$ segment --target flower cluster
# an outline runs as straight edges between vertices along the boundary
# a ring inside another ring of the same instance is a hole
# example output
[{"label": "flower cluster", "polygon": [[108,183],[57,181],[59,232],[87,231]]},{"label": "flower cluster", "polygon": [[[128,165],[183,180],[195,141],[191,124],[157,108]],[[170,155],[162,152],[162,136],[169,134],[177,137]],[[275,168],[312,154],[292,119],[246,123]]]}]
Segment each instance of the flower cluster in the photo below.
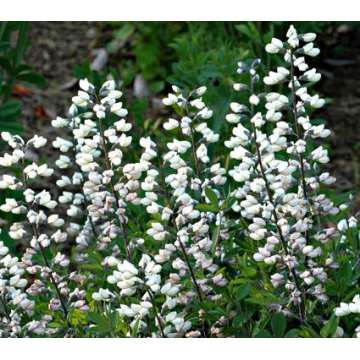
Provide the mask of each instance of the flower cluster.
[{"label": "flower cluster", "polygon": [[334,266],[333,255],[326,246],[337,234],[336,227],[315,227],[316,218],[337,214],[339,210],[325,194],[319,192],[320,186],[333,184],[336,180],[326,172],[321,172],[320,165],[329,162],[328,152],[320,145],[316,147],[316,140],[330,136],[330,131],[323,125],[313,124],[310,118],[312,111],[324,105],[324,100],[310,93],[310,86],[321,79],[315,68],[309,70],[306,56],[315,57],[319,50],[313,47],[314,34],[299,35],[292,25],[287,34],[287,41],[283,42],[275,38],[266,47],[267,52],[283,56],[284,66],[268,73],[263,79],[264,84],[272,87],[280,85],[286,90],[280,93],[273,90],[267,93],[261,92],[260,59],[249,63],[239,62],[238,74],[249,78],[250,87],[240,83],[234,85],[235,90],[248,94],[246,103],[231,103],[231,112],[226,118],[228,122],[235,125],[232,131],[233,135],[224,145],[231,149],[230,158],[236,160],[229,174],[240,186],[233,192],[238,201],[232,207],[250,222],[247,229],[249,238],[260,244],[253,258],[258,262],[264,262],[269,268],[272,285],[276,288],[283,287],[289,292],[289,302],[299,305],[299,315],[302,319],[305,315],[304,303],[307,296],[313,296],[324,303],[328,300],[324,285],[327,279],[327,268]]}]

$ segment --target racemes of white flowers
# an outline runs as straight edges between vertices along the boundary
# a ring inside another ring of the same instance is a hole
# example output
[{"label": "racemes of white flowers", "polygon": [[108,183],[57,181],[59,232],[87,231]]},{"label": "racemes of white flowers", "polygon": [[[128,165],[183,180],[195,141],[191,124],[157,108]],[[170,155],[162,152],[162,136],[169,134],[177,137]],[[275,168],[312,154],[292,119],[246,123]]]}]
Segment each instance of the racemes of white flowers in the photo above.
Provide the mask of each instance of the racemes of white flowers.
[{"label": "racemes of white flowers", "polygon": [[[312,123],[310,118],[313,110],[322,107],[325,101],[316,94],[310,94],[310,86],[320,80],[321,75],[307,64],[308,58],[316,56],[319,52],[312,42],[315,38],[315,34],[299,34],[292,25],[288,30],[286,42],[275,38],[265,47],[268,53],[283,57],[283,65],[265,75],[262,81],[259,73],[262,66],[259,59],[249,63],[239,62],[237,71],[249,84],[236,83],[233,89],[249,99],[244,103],[231,103],[231,113],[226,116],[226,120],[233,125],[232,137],[224,143],[231,150],[230,155],[233,165],[228,174],[239,184],[234,194],[237,199],[233,206],[233,210],[240,213],[249,223],[247,231],[250,238],[260,244],[253,258],[258,262],[265,262],[268,266],[273,286],[288,293],[290,303],[296,305],[293,309],[303,320],[305,313],[304,303],[307,296],[314,296],[322,302],[328,301],[324,285],[327,279],[326,268],[334,266],[333,257],[326,245],[337,233],[336,228],[314,226],[315,220],[329,214],[335,215],[340,211],[325,194],[319,193],[320,186],[333,184],[336,180],[326,172],[321,172],[320,165],[329,162],[328,152],[323,146],[317,144],[318,140],[330,136],[330,131],[322,124]],[[271,92],[263,92],[262,82],[271,88]],[[282,86],[282,93],[275,91],[278,85]]]},{"label": "racemes of white flowers", "polygon": [[[116,82],[108,79],[99,89],[86,79],[80,81],[78,94],[74,96],[66,117],[57,117],[52,123],[56,133],[52,142],[56,153],[55,168],[30,160],[29,150],[36,152],[47,144],[46,138],[36,135],[28,141],[6,132],[1,134],[9,149],[0,159],[0,188],[6,195],[0,206],[0,211],[20,220],[5,222],[4,231],[24,251],[21,258],[13,256],[6,241],[0,243],[0,288],[1,336],[54,336],[72,336],[78,321],[87,329],[95,331],[92,319],[119,321],[126,328],[124,336],[181,337],[225,336],[225,329],[242,306],[232,303],[231,293],[236,285],[244,281],[240,264],[260,270],[257,285],[282,301],[271,303],[268,310],[276,310],[305,323],[314,300],[334,311],[331,294],[326,291],[327,280],[339,266],[338,245],[351,257],[348,235],[359,226],[355,217],[345,215],[347,204],[334,205],[322,189],[335,183],[335,178],[321,168],[329,162],[328,150],[320,143],[331,134],[326,126],[313,118],[313,111],[324,106],[325,100],[313,92],[313,85],[321,79],[320,73],[309,64],[320,51],[314,46],[315,33],[300,34],[291,26],[284,41],[273,38],[264,50],[278,59],[279,66],[267,72],[259,60],[238,63],[238,81],[234,86],[236,99],[231,103],[222,128],[229,127],[232,136],[223,138],[213,130],[213,111],[206,105],[207,91],[205,85],[189,92],[174,85],[162,103],[170,110],[161,130],[165,135],[148,134],[136,135]],[[354,312],[359,301],[356,297],[351,304],[342,303],[334,312],[339,316]],[[229,310],[208,313],[210,303]],[[47,312],[36,303],[47,301]],[[56,187],[46,186],[54,179]]]},{"label": "racemes of white flowers", "polygon": [[[59,302],[60,304],[57,310],[61,310],[66,318],[68,309],[63,298],[67,291],[67,283],[54,269],[60,264],[57,260],[61,257],[62,261],[60,263],[63,268],[67,266],[66,256],[61,254],[58,249],[58,255],[53,258],[49,257],[45,250],[55,240],[47,228],[54,219],[54,215],[47,213],[56,207],[57,203],[52,197],[48,190],[35,190],[34,183],[42,179],[51,177],[55,171],[44,164],[39,165],[28,158],[28,152],[32,149],[36,150],[45,146],[47,142],[45,138],[36,135],[26,143],[20,136],[2,132],[0,137],[9,145],[10,153],[5,153],[1,160],[1,167],[6,169],[8,174],[2,174],[1,189],[9,189],[9,194],[15,194],[14,190],[23,192],[23,198],[14,197],[5,198],[5,202],[0,206],[0,210],[6,213],[11,213],[22,217],[21,221],[14,222],[9,226],[8,235],[18,243],[22,243],[26,250],[21,260],[8,254],[2,261],[4,272],[2,272],[2,296],[4,303],[4,307],[8,307],[6,317],[9,323],[20,321],[23,313],[31,313],[35,305],[34,301],[29,299],[28,295],[36,295],[43,293],[48,296],[49,306],[53,303]],[[24,278],[25,274],[35,277],[35,281],[31,284]],[[53,330],[45,328],[43,334],[51,334]],[[14,325],[14,335],[19,335],[18,329]],[[7,268],[11,277],[6,281]],[[57,219],[57,224],[60,225],[61,219]],[[41,260],[36,259],[39,255]],[[20,178],[17,174],[21,174]]]}]

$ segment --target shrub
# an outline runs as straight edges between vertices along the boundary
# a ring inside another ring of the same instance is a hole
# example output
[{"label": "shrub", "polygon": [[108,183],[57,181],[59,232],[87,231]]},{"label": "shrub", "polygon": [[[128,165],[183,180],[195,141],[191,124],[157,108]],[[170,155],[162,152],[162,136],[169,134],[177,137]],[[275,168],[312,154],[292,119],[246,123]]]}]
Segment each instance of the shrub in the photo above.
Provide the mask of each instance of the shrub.
[{"label": "shrub", "polygon": [[[237,80],[233,85],[238,101],[230,104],[231,111],[225,118],[233,133],[230,138],[209,128],[208,121],[214,114],[204,101],[205,85],[188,92],[174,85],[163,103],[174,111],[163,125],[164,133],[141,138],[137,144],[132,143],[133,124],[126,120],[127,113],[114,80],[107,80],[99,90],[86,79],[80,81],[78,95],[73,97],[67,118],[59,117],[51,122],[61,133],[51,145],[60,152],[53,170],[48,163],[36,163],[28,158],[29,150],[36,151],[46,145],[47,139],[37,135],[28,141],[4,131],[1,135],[11,149],[0,158],[0,167],[9,169],[0,182],[7,198],[0,207],[5,220],[0,249],[1,336],[148,337],[315,337],[353,336],[358,330],[355,318],[344,318],[339,325],[339,316],[359,312],[358,286],[359,268],[359,234],[356,220],[350,213],[351,195],[334,204],[330,187],[336,180],[321,168],[329,162],[328,150],[318,143],[331,134],[324,124],[311,119],[313,112],[325,104],[325,100],[313,92],[313,86],[322,76],[307,63],[320,52],[313,44],[315,33],[298,34],[292,25],[284,42],[274,37],[265,49],[282,64],[270,72],[258,59],[238,63]],[[11,251],[13,240],[22,252],[21,258]],[[56,181],[56,187],[49,189],[45,184],[46,177]],[[339,303],[353,298],[353,304]]]}]

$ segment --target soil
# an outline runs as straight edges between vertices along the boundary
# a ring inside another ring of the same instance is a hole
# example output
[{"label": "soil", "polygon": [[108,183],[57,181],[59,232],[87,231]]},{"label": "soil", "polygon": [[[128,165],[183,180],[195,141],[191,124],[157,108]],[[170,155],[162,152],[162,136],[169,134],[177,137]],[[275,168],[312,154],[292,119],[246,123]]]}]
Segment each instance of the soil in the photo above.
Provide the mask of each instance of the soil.
[{"label": "soil", "polygon": [[32,22],[29,34],[31,45],[27,52],[26,62],[30,65],[46,79],[48,84],[45,89],[32,88],[32,96],[23,99],[25,103],[24,110],[25,120],[24,125],[31,131],[40,130],[41,133],[45,130],[47,123],[58,115],[65,115],[71,98],[74,95],[76,84],[74,76],[74,69],[76,65],[80,65],[85,61],[93,58],[97,42],[98,33],[98,27],[97,23],[91,22]]},{"label": "soil", "polygon": [[[330,167],[331,171],[337,178],[336,186],[343,191],[359,190],[360,184],[360,133],[359,129],[360,103],[360,28],[347,25],[330,27],[326,32],[323,41],[319,67],[323,77],[320,88],[320,93],[332,102],[318,115],[327,120],[328,126],[333,132],[331,139],[331,153],[332,161]],[[75,86],[73,73],[74,67],[89,58],[91,62],[94,57],[94,49],[103,46],[104,34],[101,23],[87,22],[37,22],[32,23],[30,35],[31,46],[28,51],[26,61],[48,80],[48,87],[44,89],[34,89],[31,97],[25,98],[24,121],[27,131],[45,133],[51,131],[47,123],[58,114],[64,114],[74,93]]]}]

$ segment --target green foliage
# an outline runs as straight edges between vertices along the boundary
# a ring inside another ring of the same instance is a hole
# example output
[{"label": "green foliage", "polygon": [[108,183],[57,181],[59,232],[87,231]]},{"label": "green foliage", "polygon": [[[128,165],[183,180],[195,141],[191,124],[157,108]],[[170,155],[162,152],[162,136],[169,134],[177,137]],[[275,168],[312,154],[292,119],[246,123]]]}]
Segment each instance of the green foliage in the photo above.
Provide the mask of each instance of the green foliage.
[{"label": "green foliage", "polygon": [[0,25],[0,131],[10,131],[13,133],[20,133],[22,128],[20,123],[17,121],[21,113],[21,102],[17,100],[13,99],[13,91],[15,83],[24,83],[42,87],[46,85],[46,81],[41,75],[37,73],[29,66],[24,63],[24,58],[29,45],[29,37],[28,39],[29,25],[27,22],[1,22]]},{"label": "green foliage", "polygon": [[287,325],[287,320],[284,314],[280,313],[277,313],[272,316],[271,323],[272,330],[275,337],[283,337],[286,331]]}]

